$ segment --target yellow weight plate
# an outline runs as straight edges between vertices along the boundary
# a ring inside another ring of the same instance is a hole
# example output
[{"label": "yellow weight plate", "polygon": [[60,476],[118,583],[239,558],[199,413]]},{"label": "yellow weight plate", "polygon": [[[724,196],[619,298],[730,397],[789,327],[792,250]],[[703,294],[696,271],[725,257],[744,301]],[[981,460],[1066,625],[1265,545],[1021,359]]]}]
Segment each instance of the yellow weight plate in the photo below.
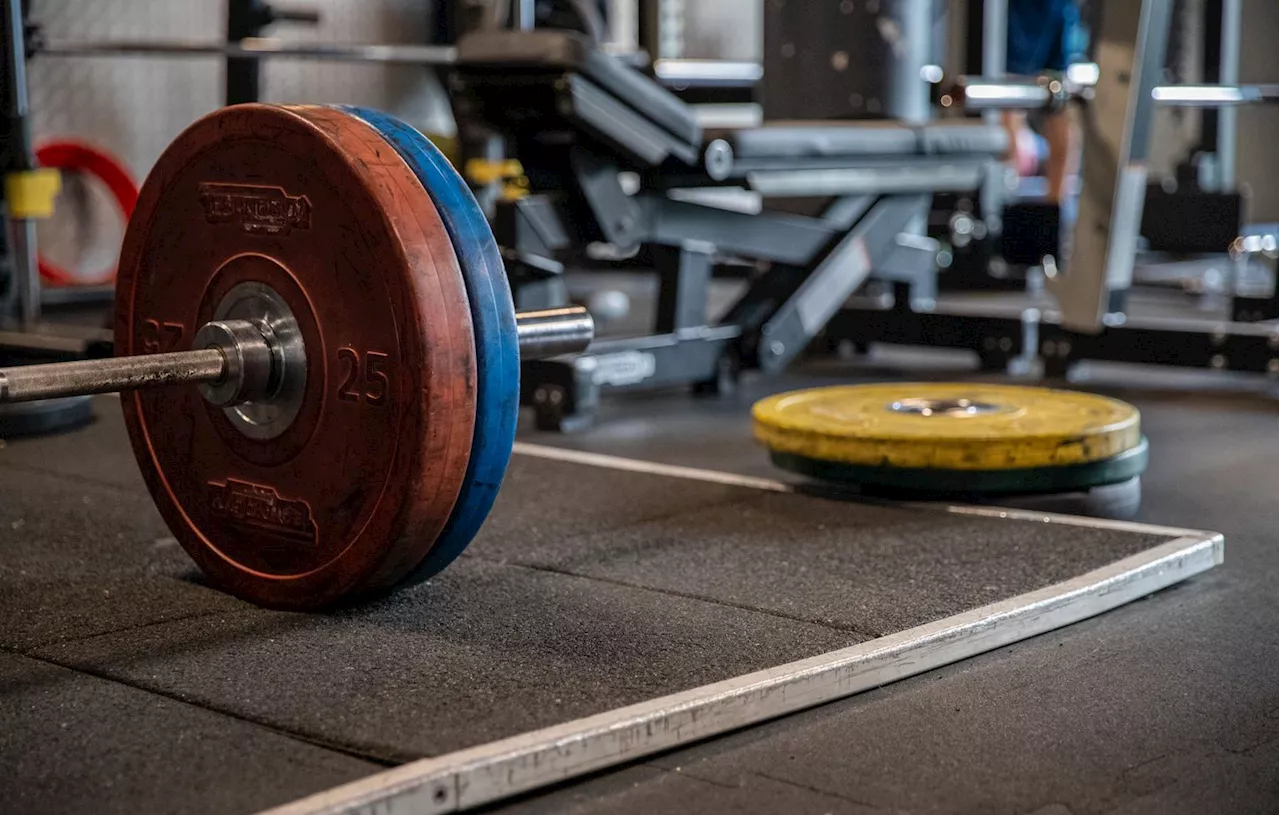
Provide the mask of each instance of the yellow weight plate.
[{"label": "yellow weight plate", "polygon": [[761,400],[753,406],[754,437],[774,453],[787,453],[816,460],[880,467],[992,470],[1063,466],[1110,459],[1141,444],[1139,411],[1124,402],[1095,395],[1053,389],[1000,385],[937,383],[896,383],[822,388],[786,393]]}]

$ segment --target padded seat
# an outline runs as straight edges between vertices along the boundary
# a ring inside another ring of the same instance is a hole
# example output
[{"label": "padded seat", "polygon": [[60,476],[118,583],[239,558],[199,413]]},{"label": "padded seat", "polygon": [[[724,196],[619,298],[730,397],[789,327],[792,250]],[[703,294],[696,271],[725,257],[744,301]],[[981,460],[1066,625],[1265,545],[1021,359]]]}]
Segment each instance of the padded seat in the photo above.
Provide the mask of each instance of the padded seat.
[{"label": "padded seat", "polygon": [[459,41],[457,67],[461,72],[481,75],[480,83],[503,84],[513,76],[539,72],[554,77],[572,73],[605,94],[609,100],[662,129],[674,142],[665,153],[693,165],[705,145],[719,139],[730,145],[729,161],[745,163],[797,161],[856,165],[863,160],[934,156],[984,158],[1004,155],[1008,139],[1003,128],[978,121],[953,120],[913,125],[891,120],[776,122],[750,129],[703,132],[690,106],[647,76],[614,57],[598,50],[585,36],[573,31],[550,30],[518,31],[494,29],[471,33]]},{"label": "padded seat", "polygon": [[989,125],[979,122],[951,121],[939,121],[915,127],[919,142],[919,153],[926,155],[958,155],[1000,157],[1008,152],[1008,135],[1004,128],[997,125]]},{"label": "padded seat", "polygon": [[784,158],[821,158],[845,156],[913,155],[917,150],[917,139],[912,129],[896,122],[785,122],[767,123],[757,128],[722,132],[715,135],[730,144],[735,159]]},{"label": "padded seat", "polygon": [[708,139],[722,138],[731,147],[735,160],[827,158],[858,158],[927,155],[1000,156],[1006,151],[1007,139],[1004,129],[996,126],[942,122],[914,126],[894,121],[829,121],[812,123],[796,122],[767,123],[759,128],[708,133]]}]

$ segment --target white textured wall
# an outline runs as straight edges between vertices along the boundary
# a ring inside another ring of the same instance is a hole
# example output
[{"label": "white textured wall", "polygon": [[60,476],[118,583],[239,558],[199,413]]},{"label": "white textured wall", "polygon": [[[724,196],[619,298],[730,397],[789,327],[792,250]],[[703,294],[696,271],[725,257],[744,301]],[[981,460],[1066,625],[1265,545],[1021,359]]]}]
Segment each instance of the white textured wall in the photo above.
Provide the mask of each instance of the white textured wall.
[{"label": "white textured wall", "polygon": [[[29,78],[36,138],[85,138],[119,156],[141,181],[164,148],[187,124],[222,105],[224,64],[218,57],[46,57],[31,60]],[[418,67],[272,59],[262,72],[264,101],[366,104],[400,115],[425,131],[453,133],[453,125],[434,77]],[[190,39],[212,42],[225,36],[225,0],[37,0],[34,13],[49,39]],[[426,5],[422,0],[295,0],[320,9],[321,25],[277,24],[269,33],[284,40],[333,43],[422,43],[428,39]],[[121,231],[107,199],[79,189],[73,180],[59,204],[59,215],[40,229],[43,250],[57,261],[96,270],[106,268],[117,250]]]},{"label": "white textured wall", "polygon": [[[36,57],[29,70],[37,136],[83,135],[122,155],[139,175],[144,173],[168,142],[191,121],[216,108],[222,101],[223,66],[221,58],[98,57],[88,58]],[[268,60],[263,68],[263,96],[265,101],[358,103],[379,107],[412,119],[423,129],[435,130],[451,128],[439,106],[440,98],[426,71],[415,67],[290,60]],[[35,9],[49,39],[148,38],[219,39],[225,27],[225,2],[211,0],[40,0]],[[319,27],[287,24],[276,25],[271,33],[283,39],[339,43],[422,43],[427,39],[425,3],[420,0],[299,0],[320,10],[323,19]]]},{"label": "white textured wall", "polygon": [[[674,24],[682,53],[662,55],[694,59],[761,60],[762,53],[763,0],[664,0],[663,6],[670,9],[668,24]],[[796,0],[800,2],[827,2],[831,0]]]}]

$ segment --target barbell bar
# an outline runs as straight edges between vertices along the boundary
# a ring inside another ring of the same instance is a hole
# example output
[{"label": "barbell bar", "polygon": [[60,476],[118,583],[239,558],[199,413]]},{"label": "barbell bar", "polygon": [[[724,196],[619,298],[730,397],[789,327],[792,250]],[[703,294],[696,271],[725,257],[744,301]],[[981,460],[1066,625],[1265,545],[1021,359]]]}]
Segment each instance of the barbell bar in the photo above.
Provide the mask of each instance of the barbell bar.
[{"label": "barbell bar", "polygon": [[[185,351],[0,368],[0,404],[115,392],[183,384],[199,385],[207,401],[222,407],[273,398],[281,384],[289,380],[289,366],[306,363],[287,353],[269,325],[246,320],[209,322],[196,333],[196,349]],[[593,338],[594,326],[588,310],[580,305],[516,313],[516,327],[522,359],[538,359],[584,351]]]},{"label": "barbell bar", "polygon": [[[1094,63],[1076,63],[1060,74],[1031,76],[988,77],[970,75],[960,76],[951,81],[939,95],[939,104],[945,108],[953,107],[972,112],[1003,109],[1022,110],[1060,107],[1070,101],[1090,98],[1099,80],[1099,67]],[[1191,107],[1217,107],[1272,103],[1277,103],[1278,86],[1274,84],[1225,85],[1221,84],[1179,84],[1155,86],[1152,90],[1152,99],[1160,105]]]},{"label": "barbell bar", "polygon": [[339,45],[287,42],[273,38],[244,38],[234,43],[176,39],[170,40],[36,40],[33,45],[35,55],[58,57],[129,56],[178,57],[197,57],[212,56],[247,59],[280,58],[348,62],[448,66],[456,63],[457,49],[450,46],[399,44],[363,44]]}]

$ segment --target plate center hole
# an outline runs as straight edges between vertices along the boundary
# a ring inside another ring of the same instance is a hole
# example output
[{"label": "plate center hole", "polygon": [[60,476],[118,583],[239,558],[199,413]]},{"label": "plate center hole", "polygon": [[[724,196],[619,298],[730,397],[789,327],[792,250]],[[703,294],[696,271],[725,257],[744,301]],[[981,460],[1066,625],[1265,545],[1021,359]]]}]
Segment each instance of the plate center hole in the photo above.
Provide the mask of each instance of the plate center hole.
[{"label": "plate center hole", "polygon": [[962,417],[994,413],[1001,410],[1000,406],[964,398],[946,399],[907,398],[892,402],[887,409],[894,412],[917,415],[928,417],[933,416]]}]

